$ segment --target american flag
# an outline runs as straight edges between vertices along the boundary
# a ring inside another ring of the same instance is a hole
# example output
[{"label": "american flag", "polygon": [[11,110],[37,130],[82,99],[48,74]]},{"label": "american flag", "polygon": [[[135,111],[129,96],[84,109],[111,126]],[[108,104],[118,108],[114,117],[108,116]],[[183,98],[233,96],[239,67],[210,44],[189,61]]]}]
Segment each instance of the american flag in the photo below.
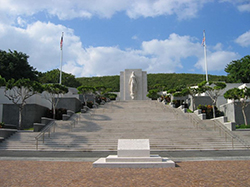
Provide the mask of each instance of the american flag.
[{"label": "american flag", "polygon": [[203,39],[201,45],[203,45],[204,47],[205,43],[205,29],[203,32]]},{"label": "american flag", "polygon": [[63,32],[62,34],[60,44],[60,48],[62,51],[63,41]]}]

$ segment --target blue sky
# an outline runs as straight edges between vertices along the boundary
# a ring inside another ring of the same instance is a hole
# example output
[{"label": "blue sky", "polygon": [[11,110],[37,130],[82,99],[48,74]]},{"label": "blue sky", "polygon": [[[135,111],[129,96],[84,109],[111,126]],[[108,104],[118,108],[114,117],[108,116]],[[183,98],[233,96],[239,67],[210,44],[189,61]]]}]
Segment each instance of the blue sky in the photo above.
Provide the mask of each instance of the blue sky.
[{"label": "blue sky", "polygon": [[63,71],[79,77],[117,75],[125,69],[141,69],[150,73],[204,73],[204,52],[201,44],[204,29],[206,33],[208,74],[225,75],[224,69],[228,63],[250,54],[250,0],[126,0],[74,0],[70,1],[62,0],[45,0],[41,1],[23,0],[0,0],[0,50],[6,50],[10,49],[24,52],[30,56],[29,63],[39,71],[46,72],[60,67],[60,41],[61,33],[64,32],[63,53]]}]

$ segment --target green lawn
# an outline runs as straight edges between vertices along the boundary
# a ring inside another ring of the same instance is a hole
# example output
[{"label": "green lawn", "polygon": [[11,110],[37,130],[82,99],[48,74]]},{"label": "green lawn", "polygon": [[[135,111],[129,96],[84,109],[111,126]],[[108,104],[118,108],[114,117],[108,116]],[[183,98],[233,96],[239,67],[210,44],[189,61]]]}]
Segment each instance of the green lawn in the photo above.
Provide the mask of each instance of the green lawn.
[{"label": "green lawn", "polygon": [[247,125],[247,126],[243,124],[241,125],[236,125],[236,129],[246,129],[250,128],[250,125]]}]

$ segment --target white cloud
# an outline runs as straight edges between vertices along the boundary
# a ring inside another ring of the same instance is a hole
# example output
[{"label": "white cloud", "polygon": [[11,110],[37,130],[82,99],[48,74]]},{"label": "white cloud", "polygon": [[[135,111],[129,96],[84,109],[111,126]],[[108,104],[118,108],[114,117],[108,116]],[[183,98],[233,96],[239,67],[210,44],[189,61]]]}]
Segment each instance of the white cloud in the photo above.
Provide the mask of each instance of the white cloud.
[{"label": "white cloud", "polygon": [[[75,36],[72,29],[67,28],[61,25],[55,25],[52,23],[44,23],[39,21],[29,25],[25,28],[19,28],[12,26],[0,25],[0,29],[1,49],[4,50],[8,50],[8,49],[20,51],[25,53],[30,56],[29,63],[40,71],[45,71],[50,70],[55,68],[59,68],[60,62],[60,42],[61,32],[64,31],[65,33],[65,37],[64,48],[70,48],[69,44],[76,46],[81,45],[80,38]],[[65,53],[65,57],[70,59],[73,55]]]},{"label": "white cloud", "polygon": [[[233,52],[220,50],[221,51],[217,51],[213,52],[209,51],[207,53],[207,66],[208,72],[211,71],[220,71],[225,69],[226,65],[232,61],[233,60],[235,60],[239,58],[239,56],[237,53]],[[198,62],[195,65],[196,68],[204,69],[202,70],[205,71],[205,62],[204,57],[202,58],[200,58]]]},{"label": "white cloud", "polygon": [[191,56],[194,56],[198,58],[202,53],[202,49],[199,43],[198,42],[194,42],[194,38],[192,38],[189,36],[180,36],[174,33],[170,35],[168,39],[164,40],[152,40],[147,42],[143,42],[142,44],[142,48],[141,52],[146,56],[150,55],[151,57],[155,59],[155,62],[150,65],[147,69],[148,71],[153,72],[172,72],[176,71],[177,68],[182,68],[182,60],[183,60]]},{"label": "white cloud", "polygon": [[218,43],[212,48],[217,51],[221,51],[223,47],[222,43]]},{"label": "white cloud", "polygon": [[231,3],[236,6],[239,11],[242,12],[250,12],[250,4],[249,0],[219,0],[219,2],[223,2],[221,3],[226,2]]},{"label": "white cloud", "polygon": [[250,12],[250,3],[246,4],[243,4],[238,6],[238,10],[242,12]]},{"label": "white cloud", "polygon": [[83,65],[82,71],[80,75],[81,76],[88,76],[95,75],[99,76],[104,75],[115,75],[119,74],[120,71],[124,69],[146,69],[149,63],[150,65],[151,61],[152,60],[136,52],[138,51],[131,50],[129,51],[124,51],[120,49],[117,47],[89,47],[90,48],[87,48],[85,54],[84,52],[79,60],[79,64]]},{"label": "white cloud", "polygon": [[39,12],[46,11],[49,15],[56,16],[60,19],[64,20],[68,19],[79,18],[90,18],[95,15],[100,17],[109,18],[113,16],[117,12],[125,11],[130,18],[147,17],[155,17],[161,15],[176,15],[180,19],[186,19],[195,17],[198,11],[202,8],[205,3],[212,1],[213,0],[145,0],[136,0],[138,1],[130,0],[105,0],[105,2],[102,0],[92,0],[91,2],[86,0],[76,0],[72,1],[64,0],[36,0],[36,4],[32,0],[18,1],[4,0],[0,0],[1,5],[0,10],[3,13],[1,17],[5,19],[12,19],[16,17],[21,15],[30,16],[35,14]]},{"label": "white cloud", "polygon": [[[195,68],[203,68],[203,50],[199,40],[190,36],[181,36],[174,33],[164,40],[159,40],[155,39],[142,42],[140,49],[132,49],[122,50],[115,46],[104,46],[83,48],[79,37],[75,35],[73,30],[62,25],[56,25],[50,22],[46,23],[38,21],[21,28],[0,24],[0,30],[1,50],[7,50],[9,49],[23,52],[30,56],[29,63],[39,71],[48,71],[60,67],[60,42],[61,32],[64,31],[63,60],[63,71],[74,74],[78,77],[85,76],[90,76],[117,75],[121,70],[128,69],[142,69],[151,73],[167,72],[170,73],[182,68],[184,63],[190,64],[189,69],[193,69],[194,64],[196,63]],[[208,58],[209,70],[224,70],[226,64],[238,57],[236,53],[228,51],[223,51],[221,43],[210,47],[215,50],[216,52],[208,51]],[[195,61],[191,62],[186,60],[191,57],[193,59],[197,59],[197,63]]]},{"label": "white cloud", "polygon": [[195,0],[167,0],[169,1],[161,0],[152,1],[146,0],[137,0],[139,1],[134,1],[131,5],[131,6],[126,9],[127,13],[130,18],[137,18],[141,16],[146,17],[154,17],[162,15],[172,15],[176,14],[179,19],[185,19],[192,18],[196,16],[198,11],[202,8],[204,4],[211,1],[212,0],[203,0],[199,1]]},{"label": "white cloud", "polygon": [[[51,16],[56,16],[62,20],[67,20],[77,18],[90,18],[96,16],[103,18],[109,18],[118,12],[125,11],[130,18],[147,17],[154,17],[164,15],[176,15],[178,19],[188,19],[196,17],[198,13],[203,7],[206,4],[215,0],[135,0],[105,0],[105,2],[102,0],[94,0],[90,1],[86,0],[76,0],[72,1],[64,0],[36,0],[36,3],[32,0],[19,1],[7,0],[0,0],[0,21],[7,23],[13,23],[17,16],[31,16],[35,14],[40,12],[44,12]],[[240,11],[250,11],[250,4],[248,0],[221,0],[218,2],[225,2],[234,4],[238,9]]]},{"label": "white cloud", "polygon": [[235,41],[236,43],[243,47],[247,47],[250,46],[250,30],[246,32],[238,37]]}]

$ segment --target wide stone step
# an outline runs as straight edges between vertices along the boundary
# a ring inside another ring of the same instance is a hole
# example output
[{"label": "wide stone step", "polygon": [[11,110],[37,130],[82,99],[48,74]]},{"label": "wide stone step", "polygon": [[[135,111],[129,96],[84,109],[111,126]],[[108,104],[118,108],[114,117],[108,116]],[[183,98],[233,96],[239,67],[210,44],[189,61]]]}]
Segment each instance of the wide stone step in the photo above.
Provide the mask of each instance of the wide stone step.
[{"label": "wide stone step", "polygon": [[[181,111],[173,109],[160,103],[152,101],[137,101],[133,102],[112,102],[90,111],[92,113],[80,114],[79,122],[75,124],[75,128],[71,129],[68,121],[57,121],[55,132],[50,134],[50,139],[46,133],[44,144],[41,137],[38,142],[38,150],[52,150],[71,151],[78,150],[82,151],[101,150],[117,150],[117,139],[141,139],[150,139],[151,149],[156,150],[204,150],[209,149],[216,150],[245,149],[242,145],[234,139],[233,146],[230,137],[226,139],[213,129],[213,123],[208,121],[200,123],[198,128],[189,121],[188,114],[183,114]],[[8,149],[9,150],[36,150],[36,144],[35,137],[39,133],[25,132],[19,132],[8,140],[0,144],[0,150]]]}]

